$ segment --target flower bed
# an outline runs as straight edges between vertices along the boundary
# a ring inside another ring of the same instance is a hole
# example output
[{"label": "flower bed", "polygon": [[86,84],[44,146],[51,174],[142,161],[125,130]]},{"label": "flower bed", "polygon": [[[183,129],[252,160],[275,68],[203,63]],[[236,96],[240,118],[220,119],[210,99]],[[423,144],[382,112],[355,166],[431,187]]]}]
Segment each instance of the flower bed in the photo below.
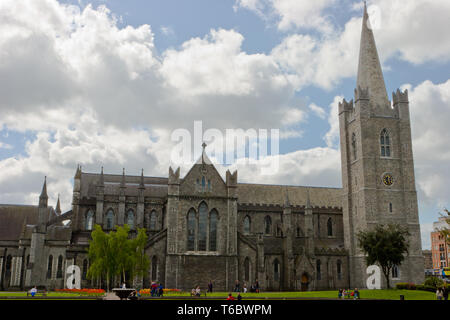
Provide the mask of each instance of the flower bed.
[{"label": "flower bed", "polygon": [[105,290],[101,289],[56,289],[55,292],[59,292],[77,294],[82,295],[97,296],[101,296],[105,294]]},{"label": "flower bed", "polygon": [[[163,293],[165,294],[172,293],[178,293],[182,291],[179,289],[163,289]],[[151,289],[142,289],[138,292],[142,295],[151,295]]]}]

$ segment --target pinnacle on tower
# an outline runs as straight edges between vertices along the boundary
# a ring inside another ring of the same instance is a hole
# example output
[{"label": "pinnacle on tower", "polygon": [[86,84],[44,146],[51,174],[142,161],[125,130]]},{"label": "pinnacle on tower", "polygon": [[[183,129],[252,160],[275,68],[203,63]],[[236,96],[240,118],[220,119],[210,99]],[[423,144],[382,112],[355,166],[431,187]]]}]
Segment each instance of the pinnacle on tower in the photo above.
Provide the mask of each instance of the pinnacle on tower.
[{"label": "pinnacle on tower", "polygon": [[45,177],[43,186],[39,199],[39,207],[47,207],[48,203],[47,187],[46,182],[46,175]]},{"label": "pinnacle on tower", "polygon": [[145,188],[144,179],[144,169],[142,169],[141,174],[140,183],[139,187],[140,189],[144,189]]},{"label": "pinnacle on tower", "polygon": [[104,187],[104,178],[103,165],[101,168],[100,180],[99,185],[102,187]]},{"label": "pinnacle on tower", "polygon": [[80,179],[81,177],[81,167],[78,163],[76,173],[74,178],[76,179]]},{"label": "pinnacle on tower", "polygon": [[125,180],[125,168],[123,168],[123,171],[122,178],[120,186],[121,188],[125,188],[126,187]]},{"label": "pinnacle on tower", "polygon": [[369,97],[373,106],[379,105],[382,106],[388,106],[390,105],[385,84],[374,36],[370,22],[366,4],[364,6],[364,14],[361,37],[359,61],[357,81],[357,90],[361,89],[363,90],[369,88]]},{"label": "pinnacle on tower", "polygon": [[55,211],[59,216],[61,214],[60,201],[60,196],[58,193],[58,197]]}]

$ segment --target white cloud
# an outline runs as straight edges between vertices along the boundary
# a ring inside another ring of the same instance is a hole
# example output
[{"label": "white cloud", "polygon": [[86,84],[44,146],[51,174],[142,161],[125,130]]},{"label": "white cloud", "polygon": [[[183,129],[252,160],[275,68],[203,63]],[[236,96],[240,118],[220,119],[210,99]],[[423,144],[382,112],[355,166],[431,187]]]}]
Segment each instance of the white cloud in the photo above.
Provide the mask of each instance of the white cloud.
[{"label": "white cloud", "polygon": [[322,119],[325,119],[326,115],[326,111],[321,107],[317,106],[317,105],[313,103],[311,104],[310,104],[308,108],[318,117]]},{"label": "white cloud", "polygon": [[0,141],[0,149],[13,149],[13,146],[10,145],[6,143],[4,143]]},{"label": "white cloud", "polygon": [[338,111],[339,103],[341,103],[344,98],[343,96],[336,96],[333,101],[330,105],[330,110],[328,116],[328,122],[330,126],[329,131],[325,134],[324,139],[328,147],[333,148],[339,149],[340,133],[339,128],[339,124]]},{"label": "white cloud", "polygon": [[449,167],[450,157],[450,149],[447,147],[450,140],[450,133],[447,126],[450,122],[450,79],[446,83],[435,84],[430,81],[426,81],[412,89],[409,94],[414,158],[415,158],[416,178],[416,184],[425,197],[423,200],[430,201],[435,201],[434,205],[441,207],[450,205],[448,197],[448,181],[450,181],[450,171]]},{"label": "white cloud", "polygon": [[315,29],[320,31],[329,33],[334,29],[330,21],[323,15],[323,11],[336,3],[336,0],[317,0],[313,1],[307,0],[236,0],[235,9],[241,7],[253,11],[262,17],[268,20],[273,16],[275,16],[277,20],[277,25],[279,29],[285,31],[294,28]]}]

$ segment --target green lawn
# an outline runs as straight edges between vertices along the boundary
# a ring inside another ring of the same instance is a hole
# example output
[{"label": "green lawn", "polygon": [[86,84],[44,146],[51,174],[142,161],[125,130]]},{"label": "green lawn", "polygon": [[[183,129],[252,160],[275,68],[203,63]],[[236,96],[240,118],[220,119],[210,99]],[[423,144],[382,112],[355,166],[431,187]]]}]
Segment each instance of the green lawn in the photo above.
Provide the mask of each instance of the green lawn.
[{"label": "green lawn", "polygon": [[[434,293],[425,291],[413,290],[400,290],[393,289],[389,290],[360,290],[360,294],[362,299],[400,300],[400,295],[404,295],[406,300],[435,300],[436,298]],[[263,292],[258,294],[252,293],[241,294],[243,298],[264,299],[279,298],[277,299],[288,298],[307,298],[311,299],[318,298],[326,298],[337,299],[337,290],[333,291],[322,291],[300,292]],[[55,298],[62,297],[67,298],[84,296],[79,294],[55,292],[49,292],[46,297]],[[26,297],[26,292],[0,292],[0,299],[3,297]],[[190,297],[190,292],[182,292],[180,293],[168,293],[163,296],[167,298],[174,297]],[[215,292],[206,296],[210,298],[215,298],[224,299],[228,296],[228,292]],[[236,297],[237,293],[232,294]],[[96,298],[93,295],[92,298]]]},{"label": "green lawn", "polygon": [[[425,291],[411,290],[402,290],[393,289],[389,290],[360,290],[361,299],[373,299],[400,300],[400,295],[404,295],[406,300],[435,300],[436,298],[434,293]],[[326,298],[337,299],[338,292],[335,290],[333,291],[321,291],[299,292],[273,292],[251,293],[241,294],[243,298],[256,298],[260,299],[273,298]],[[166,297],[176,297],[174,296],[190,297],[190,292],[184,292],[182,293],[170,293],[163,295]],[[229,292],[214,292],[206,296],[213,297],[223,298],[228,296]],[[236,297],[237,293],[232,294]]]}]

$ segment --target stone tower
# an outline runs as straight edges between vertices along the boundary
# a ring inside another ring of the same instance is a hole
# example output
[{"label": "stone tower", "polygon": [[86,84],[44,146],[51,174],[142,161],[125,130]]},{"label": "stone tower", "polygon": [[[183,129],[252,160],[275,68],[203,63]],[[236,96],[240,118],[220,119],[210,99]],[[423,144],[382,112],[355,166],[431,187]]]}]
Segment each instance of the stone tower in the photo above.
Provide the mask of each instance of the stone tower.
[{"label": "stone tower", "polygon": [[[392,279],[393,286],[397,282],[407,282],[422,283],[424,276],[417,198],[415,184],[408,96],[408,91],[393,93],[393,104],[389,101],[374,37],[366,7],[363,20],[355,101],[343,101],[339,106],[339,114],[343,193],[343,209],[345,244],[349,254],[350,287],[366,287],[366,265],[364,257],[358,246],[356,235],[359,231],[370,229],[379,224],[397,223],[408,228],[411,235],[408,255]],[[385,286],[384,276],[381,285]]]}]

